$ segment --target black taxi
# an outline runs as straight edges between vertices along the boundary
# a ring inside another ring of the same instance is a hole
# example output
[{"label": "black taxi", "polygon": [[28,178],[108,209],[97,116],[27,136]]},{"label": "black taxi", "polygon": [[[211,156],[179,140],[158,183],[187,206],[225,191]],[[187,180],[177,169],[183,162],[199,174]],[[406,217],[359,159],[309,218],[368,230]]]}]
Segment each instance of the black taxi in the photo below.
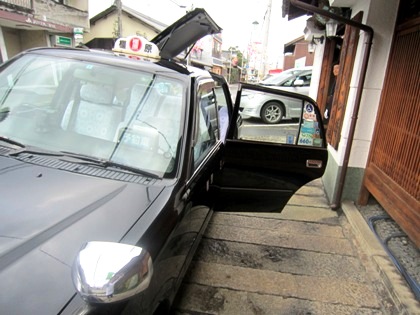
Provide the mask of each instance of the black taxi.
[{"label": "black taxi", "polygon": [[[131,36],[117,41],[113,52],[78,49],[41,48],[25,51],[2,65],[0,71],[0,287],[0,305],[2,314],[150,314],[168,311],[213,211],[280,211],[298,188],[323,174],[327,160],[326,144],[320,114],[314,101],[305,96],[248,84],[240,84],[234,104],[225,78],[207,71],[188,66],[177,57],[204,35],[219,33],[221,29],[203,9],[195,9],[150,41],[138,36]],[[297,100],[301,103],[299,118],[289,123],[259,127],[243,122],[238,112],[242,94],[247,91],[270,93]]]}]

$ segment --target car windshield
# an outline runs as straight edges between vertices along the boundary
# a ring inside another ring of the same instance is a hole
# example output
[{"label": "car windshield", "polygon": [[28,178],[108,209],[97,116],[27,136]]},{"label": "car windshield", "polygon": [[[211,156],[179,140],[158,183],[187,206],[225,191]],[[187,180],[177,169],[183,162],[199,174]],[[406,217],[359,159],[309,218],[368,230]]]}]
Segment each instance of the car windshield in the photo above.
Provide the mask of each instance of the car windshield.
[{"label": "car windshield", "polygon": [[73,158],[79,156],[89,157],[96,160],[126,166],[130,169],[146,171],[160,177],[173,177],[176,171],[177,155],[182,133],[183,106],[185,102],[186,88],[182,81],[166,76],[96,63],[56,57],[27,54],[1,70],[0,77],[0,136],[25,146],[51,152],[56,152],[61,154],[70,153]]},{"label": "car windshield", "polygon": [[293,78],[298,75],[304,71],[303,69],[299,69],[293,68],[294,69],[289,69],[282,72],[278,74],[276,74],[260,82],[261,85],[278,85],[287,80]]},{"label": "car windshield", "polygon": [[288,71],[287,72],[283,72],[272,76],[260,82],[260,84],[265,85],[272,85],[277,84],[292,76],[294,74]]}]

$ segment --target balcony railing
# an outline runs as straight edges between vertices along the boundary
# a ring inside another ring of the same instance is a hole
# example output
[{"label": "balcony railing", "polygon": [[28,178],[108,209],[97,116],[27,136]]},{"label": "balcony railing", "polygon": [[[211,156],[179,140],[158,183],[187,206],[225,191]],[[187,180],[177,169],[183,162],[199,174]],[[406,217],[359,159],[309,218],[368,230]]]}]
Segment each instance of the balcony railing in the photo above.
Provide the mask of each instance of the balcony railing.
[{"label": "balcony railing", "polygon": [[0,0],[0,5],[2,5],[13,8],[14,9],[30,12],[33,10],[33,0]]}]

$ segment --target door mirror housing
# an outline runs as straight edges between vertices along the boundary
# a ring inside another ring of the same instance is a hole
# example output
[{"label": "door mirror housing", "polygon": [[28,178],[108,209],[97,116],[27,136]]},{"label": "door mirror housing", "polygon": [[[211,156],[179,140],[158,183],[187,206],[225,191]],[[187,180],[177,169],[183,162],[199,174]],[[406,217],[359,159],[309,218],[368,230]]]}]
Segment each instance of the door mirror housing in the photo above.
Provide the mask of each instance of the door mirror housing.
[{"label": "door mirror housing", "polygon": [[296,79],[298,80],[295,80],[293,85],[296,86],[300,86],[298,87],[303,86],[304,86],[304,80],[300,79]]},{"label": "door mirror housing", "polygon": [[136,246],[124,244],[108,242],[98,242],[94,241],[87,243],[82,247],[77,256],[72,269],[72,274],[73,282],[78,292],[84,301],[90,304],[96,304],[111,303],[125,300],[147,289],[153,274],[153,266],[150,254],[145,250]]}]

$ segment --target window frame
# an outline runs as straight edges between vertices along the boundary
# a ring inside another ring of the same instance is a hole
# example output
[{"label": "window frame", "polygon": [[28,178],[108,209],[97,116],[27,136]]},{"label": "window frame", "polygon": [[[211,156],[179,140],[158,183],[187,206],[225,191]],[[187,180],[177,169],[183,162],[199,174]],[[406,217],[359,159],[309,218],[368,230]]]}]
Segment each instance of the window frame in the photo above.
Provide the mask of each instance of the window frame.
[{"label": "window frame", "polygon": [[[211,80],[202,80],[197,83],[196,88],[196,101],[194,105],[194,134],[192,148],[192,155],[193,165],[194,171],[198,169],[207,156],[220,140],[220,136],[219,127],[220,129],[219,116],[217,110],[217,100],[216,95],[214,91],[215,85],[215,81]],[[200,138],[200,124],[202,124],[203,120],[211,124],[206,126],[212,128],[208,134],[211,137],[205,141],[211,141],[209,146],[203,151],[200,150],[199,154],[200,155],[196,156],[197,144],[202,144],[205,142],[198,142]],[[214,106],[215,121],[215,125],[212,124],[212,119],[206,120],[209,118],[203,116],[203,110],[207,110],[208,106],[206,108],[202,108],[203,103],[202,101],[202,97],[209,94],[213,95],[214,102],[209,106]],[[215,126],[217,128],[213,130]]]}]

